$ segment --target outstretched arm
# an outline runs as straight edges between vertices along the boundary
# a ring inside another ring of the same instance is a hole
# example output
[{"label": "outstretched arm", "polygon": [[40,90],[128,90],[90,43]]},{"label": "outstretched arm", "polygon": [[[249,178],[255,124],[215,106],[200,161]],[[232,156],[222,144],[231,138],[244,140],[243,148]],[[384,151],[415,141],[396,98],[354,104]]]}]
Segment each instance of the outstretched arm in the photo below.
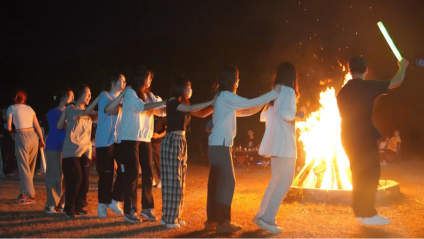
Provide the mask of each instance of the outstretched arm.
[{"label": "outstretched arm", "polygon": [[198,111],[191,112],[191,116],[192,115],[196,117],[202,118],[206,118],[207,117],[213,113],[213,106],[211,105]]},{"label": "outstretched arm", "polygon": [[409,63],[404,57],[400,63],[399,61],[399,68],[397,72],[390,82],[389,89],[394,89],[398,87],[403,83],[406,71],[406,69]]},{"label": "outstretched arm", "polygon": [[253,115],[259,112],[263,107],[263,105],[255,107],[252,108],[249,108],[245,109],[237,110],[236,115],[238,117],[245,117]]}]

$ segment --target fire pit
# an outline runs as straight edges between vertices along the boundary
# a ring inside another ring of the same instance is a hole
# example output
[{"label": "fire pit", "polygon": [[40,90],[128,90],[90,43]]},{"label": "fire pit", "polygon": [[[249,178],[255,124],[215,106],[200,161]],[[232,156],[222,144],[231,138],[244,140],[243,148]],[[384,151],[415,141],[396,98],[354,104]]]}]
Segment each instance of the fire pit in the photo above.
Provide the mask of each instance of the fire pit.
[{"label": "fire pit", "polygon": [[[307,188],[299,186],[292,186],[287,196],[293,200],[309,201],[330,203],[341,204],[351,204],[352,198],[351,194],[352,190],[334,189],[327,190],[323,189],[311,188]],[[396,181],[392,180],[380,180],[377,193],[377,201],[389,198],[396,197],[400,195],[400,186]]]}]

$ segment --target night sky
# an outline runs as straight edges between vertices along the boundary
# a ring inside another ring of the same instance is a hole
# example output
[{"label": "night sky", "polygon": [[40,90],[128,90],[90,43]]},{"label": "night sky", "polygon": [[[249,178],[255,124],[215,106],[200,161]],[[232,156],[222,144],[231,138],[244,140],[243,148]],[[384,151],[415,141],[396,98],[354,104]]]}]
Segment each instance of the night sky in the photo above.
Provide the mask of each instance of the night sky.
[{"label": "night sky", "polygon": [[[297,67],[301,96],[299,104],[314,112],[318,106],[319,92],[329,86],[334,86],[339,89],[344,76],[338,62],[346,63],[350,56],[363,54],[368,60],[370,71],[369,77],[375,79],[390,79],[397,69],[396,60],[377,28],[376,22],[382,20],[403,55],[411,62],[404,85],[390,95],[382,97],[377,103],[375,120],[379,129],[386,135],[396,128],[401,130],[407,150],[414,153],[420,153],[420,146],[424,144],[424,96],[424,68],[414,65],[415,58],[424,58],[424,2],[419,0],[345,0],[213,1],[172,0],[132,1],[83,1],[21,1],[17,0],[3,7],[2,14],[5,18],[1,64],[4,75],[1,93],[2,108],[10,104],[15,90],[19,88],[26,89],[29,95],[29,103],[42,117],[51,105],[52,96],[65,87],[77,88],[81,83],[89,84],[96,96],[107,84],[107,80],[112,72],[121,71],[130,77],[132,68],[140,63],[151,66],[155,73],[153,88],[154,92],[166,98],[169,91],[168,87],[174,76],[184,74],[193,82],[193,103],[208,99],[212,95],[211,87],[220,69],[226,64],[236,64],[241,69],[239,94],[248,97],[256,96],[269,89],[270,80],[279,62],[287,60],[293,62]],[[239,131],[242,135],[247,128],[257,129],[257,135],[261,137],[263,128],[256,116],[239,121]],[[193,130],[202,130],[204,120],[193,120]]]}]

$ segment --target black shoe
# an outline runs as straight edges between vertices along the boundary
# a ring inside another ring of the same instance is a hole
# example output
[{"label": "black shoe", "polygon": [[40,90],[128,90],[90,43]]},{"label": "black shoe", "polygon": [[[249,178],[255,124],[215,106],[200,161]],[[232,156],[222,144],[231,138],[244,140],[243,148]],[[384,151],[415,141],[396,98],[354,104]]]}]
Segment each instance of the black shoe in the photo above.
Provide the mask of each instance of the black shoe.
[{"label": "black shoe", "polygon": [[86,215],[89,213],[85,210],[81,209],[77,209],[76,214],[79,215]]}]

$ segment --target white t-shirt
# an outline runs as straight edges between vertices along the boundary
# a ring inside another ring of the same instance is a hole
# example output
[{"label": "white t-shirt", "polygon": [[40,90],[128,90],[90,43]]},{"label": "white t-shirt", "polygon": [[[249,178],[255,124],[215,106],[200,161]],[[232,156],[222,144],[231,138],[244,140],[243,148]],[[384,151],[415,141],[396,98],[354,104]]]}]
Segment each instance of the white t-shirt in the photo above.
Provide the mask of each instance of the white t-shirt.
[{"label": "white t-shirt", "polygon": [[[153,101],[146,100],[146,102],[139,98],[136,93],[133,89],[130,88],[125,91],[123,100],[122,111],[122,117],[121,122],[119,127],[118,140],[120,142],[123,140],[135,141],[150,142],[153,134],[154,118],[154,114],[150,111],[144,111],[144,105],[148,103],[158,102],[161,101],[159,97],[157,97],[152,93],[150,93],[150,97]],[[158,116],[166,116],[165,112]]]},{"label": "white t-shirt", "polygon": [[233,145],[233,140],[236,134],[236,116],[243,116],[236,111],[240,110],[260,106],[276,98],[279,95],[273,90],[261,96],[252,99],[248,99],[237,95],[229,91],[224,91],[220,92],[215,101],[214,106],[214,110],[213,114],[212,119],[213,126],[208,140],[208,145],[215,146],[224,146],[229,147]]},{"label": "white t-shirt", "polygon": [[34,110],[29,106],[25,104],[15,104],[8,107],[7,114],[8,117],[12,116],[12,121],[16,129],[31,128],[33,127],[33,122],[35,114]]},{"label": "white t-shirt", "polygon": [[104,112],[104,109],[110,101],[117,97],[112,95],[108,92],[105,91],[100,94],[98,104],[98,119],[95,140],[95,147],[107,147],[117,142],[118,138],[118,134],[117,130],[120,117],[121,119],[121,111],[116,115],[110,115]]}]

